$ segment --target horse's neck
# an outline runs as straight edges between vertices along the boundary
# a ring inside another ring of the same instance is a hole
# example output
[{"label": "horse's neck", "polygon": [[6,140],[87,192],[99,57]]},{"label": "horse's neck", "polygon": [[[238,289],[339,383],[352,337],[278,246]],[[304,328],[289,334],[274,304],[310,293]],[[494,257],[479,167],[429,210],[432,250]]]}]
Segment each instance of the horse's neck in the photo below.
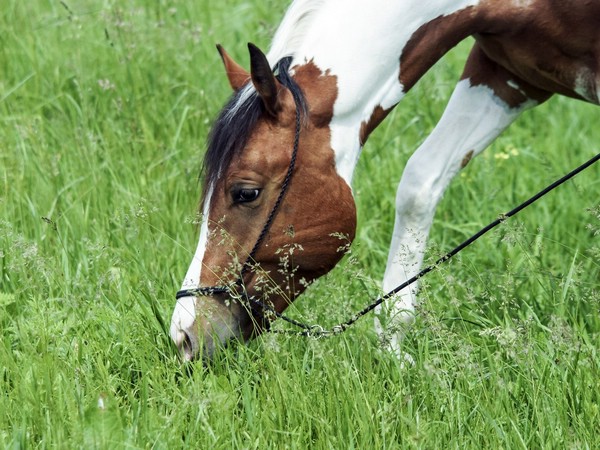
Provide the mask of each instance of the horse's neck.
[{"label": "horse's neck", "polygon": [[[334,115],[330,125],[332,137],[331,143],[336,155],[337,172],[350,184],[365,136],[361,136],[361,129],[373,127],[400,101],[407,90],[448,50],[473,31],[463,24],[474,15],[473,6],[479,4],[478,0],[346,0],[310,1],[303,0],[293,4],[276,37],[273,49],[275,54],[287,38],[293,49],[295,65],[312,61],[326,75],[336,77],[337,95],[334,106]],[[301,6],[314,7],[310,20],[300,19],[302,38],[285,29],[293,19],[293,14],[302,15]],[[429,30],[429,23],[435,24],[435,29]]]}]

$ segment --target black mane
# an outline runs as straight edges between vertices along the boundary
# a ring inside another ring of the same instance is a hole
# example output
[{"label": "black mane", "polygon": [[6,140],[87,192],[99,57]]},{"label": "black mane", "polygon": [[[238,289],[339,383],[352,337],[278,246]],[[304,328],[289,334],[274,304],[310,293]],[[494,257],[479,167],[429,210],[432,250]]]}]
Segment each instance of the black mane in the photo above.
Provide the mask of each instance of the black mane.
[{"label": "black mane", "polygon": [[[204,174],[204,196],[209,186],[214,185],[221,173],[228,168],[235,155],[239,154],[246,145],[251,133],[260,118],[266,111],[262,101],[256,91],[249,94],[243,88],[234,93],[222,110],[214,123],[208,138],[208,146],[204,158],[202,170]],[[274,71],[278,80],[283,86],[291,91],[298,104],[301,115],[306,115],[307,107],[305,98],[301,89],[289,73],[292,57],[287,57],[280,60],[275,67]]]}]

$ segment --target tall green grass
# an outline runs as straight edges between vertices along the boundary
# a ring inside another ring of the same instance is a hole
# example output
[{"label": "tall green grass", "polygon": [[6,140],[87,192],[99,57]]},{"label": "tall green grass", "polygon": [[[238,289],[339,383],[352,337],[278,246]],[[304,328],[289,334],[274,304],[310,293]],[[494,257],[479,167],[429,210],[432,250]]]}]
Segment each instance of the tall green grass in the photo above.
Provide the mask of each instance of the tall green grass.
[{"label": "tall green grass", "polygon": [[[473,246],[424,281],[418,318],[404,346],[416,365],[403,368],[394,357],[381,349],[368,316],[342,336],[321,341],[269,334],[247,345],[225,349],[212,365],[181,365],[166,334],[174,298],[196,245],[195,213],[199,196],[198,173],[208,127],[230,92],[213,44],[220,42],[245,65],[247,40],[266,48],[287,1],[104,1],[4,0],[0,13],[0,387],[0,448],[593,448],[599,447],[600,249],[599,168],[591,169]],[[360,228],[350,256],[331,274],[314,285],[290,310],[290,316],[331,326],[376,296],[392,226],[395,188],[407,158],[434,126],[454,86],[469,47],[468,41],[442,60],[370,139],[354,178]],[[458,178],[439,207],[428,255],[429,261],[596,152],[600,138],[596,108],[558,97],[522,117]]]}]

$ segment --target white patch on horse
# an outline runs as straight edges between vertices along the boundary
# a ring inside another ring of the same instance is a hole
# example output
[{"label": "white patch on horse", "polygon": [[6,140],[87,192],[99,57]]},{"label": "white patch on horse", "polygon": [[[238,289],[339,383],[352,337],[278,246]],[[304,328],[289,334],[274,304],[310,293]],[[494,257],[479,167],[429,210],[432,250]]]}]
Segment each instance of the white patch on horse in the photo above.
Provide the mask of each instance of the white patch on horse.
[{"label": "white patch on horse", "polygon": [[[203,214],[199,240],[195,253],[181,287],[182,290],[188,289],[192,289],[200,287],[200,279],[202,268],[202,264],[208,240],[208,216],[210,204],[210,199],[212,195],[212,186],[206,194],[204,202]],[[170,332],[172,339],[176,342],[181,341],[181,332],[187,330],[193,326],[196,318],[196,296],[188,296],[178,299],[171,319]]]},{"label": "white patch on horse", "polygon": [[[336,155],[336,167],[339,174],[350,185],[361,148],[359,138],[361,124],[369,119],[377,105],[387,110],[398,103],[404,95],[404,89],[400,82],[400,72],[399,61],[402,51],[416,30],[438,17],[452,14],[467,7],[477,5],[480,0],[439,0],[425,9],[420,0],[390,2],[386,0],[330,0],[326,2],[313,1],[295,1],[276,35],[271,56],[275,59],[284,55],[284,49],[292,50],[294,59],[292,65],[313,61],[321,70],[337,77],[338,87],[338,97],[334,106],[334,117],[331,124],[331,143]],[[308,13],[302,17],[303,9]],[[345,42],[341,47],[338,42]]]},{"label": "white patch on horse", "polygon": [[202,267],[202,263],[206,249],[208,238],[209,211],[213,188],[211,186],[207,192],[204,201],[199,240],[195,254],[188,269],[187,273],[182,285],[182,290],[185,289],[200,287],[200,278]]},{"label": "white patch on horse", "polygon": [[506,82],[509,87],[517,91],[522,94],[526,99],[527,97],[527,95],[524,90],[520,87],[518,83],[513,80],[509,80]]},{"label": "white patch on horse", "polygon": [[288,9],[285,16],[278,28],[274,37],[267,58],[273,68],[279,60],[287,56],[294,56],[301,45],[310,25],[316,14],[323,6],[327,0],[295,0]]}]

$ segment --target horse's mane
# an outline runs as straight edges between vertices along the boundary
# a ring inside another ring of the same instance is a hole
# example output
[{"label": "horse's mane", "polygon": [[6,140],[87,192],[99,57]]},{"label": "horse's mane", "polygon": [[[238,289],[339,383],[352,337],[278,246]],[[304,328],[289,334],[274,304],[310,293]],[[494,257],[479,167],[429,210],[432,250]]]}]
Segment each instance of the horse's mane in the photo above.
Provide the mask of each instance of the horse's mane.
[{"label": "horse's mane", "polygon": [[286,56],[295,56],[302,42],[315,15],[326,2],[326,0],[295,0],[290,6],[285,15],[285,16],[276,32],[267,57],[271,64],[274,64]]}]

